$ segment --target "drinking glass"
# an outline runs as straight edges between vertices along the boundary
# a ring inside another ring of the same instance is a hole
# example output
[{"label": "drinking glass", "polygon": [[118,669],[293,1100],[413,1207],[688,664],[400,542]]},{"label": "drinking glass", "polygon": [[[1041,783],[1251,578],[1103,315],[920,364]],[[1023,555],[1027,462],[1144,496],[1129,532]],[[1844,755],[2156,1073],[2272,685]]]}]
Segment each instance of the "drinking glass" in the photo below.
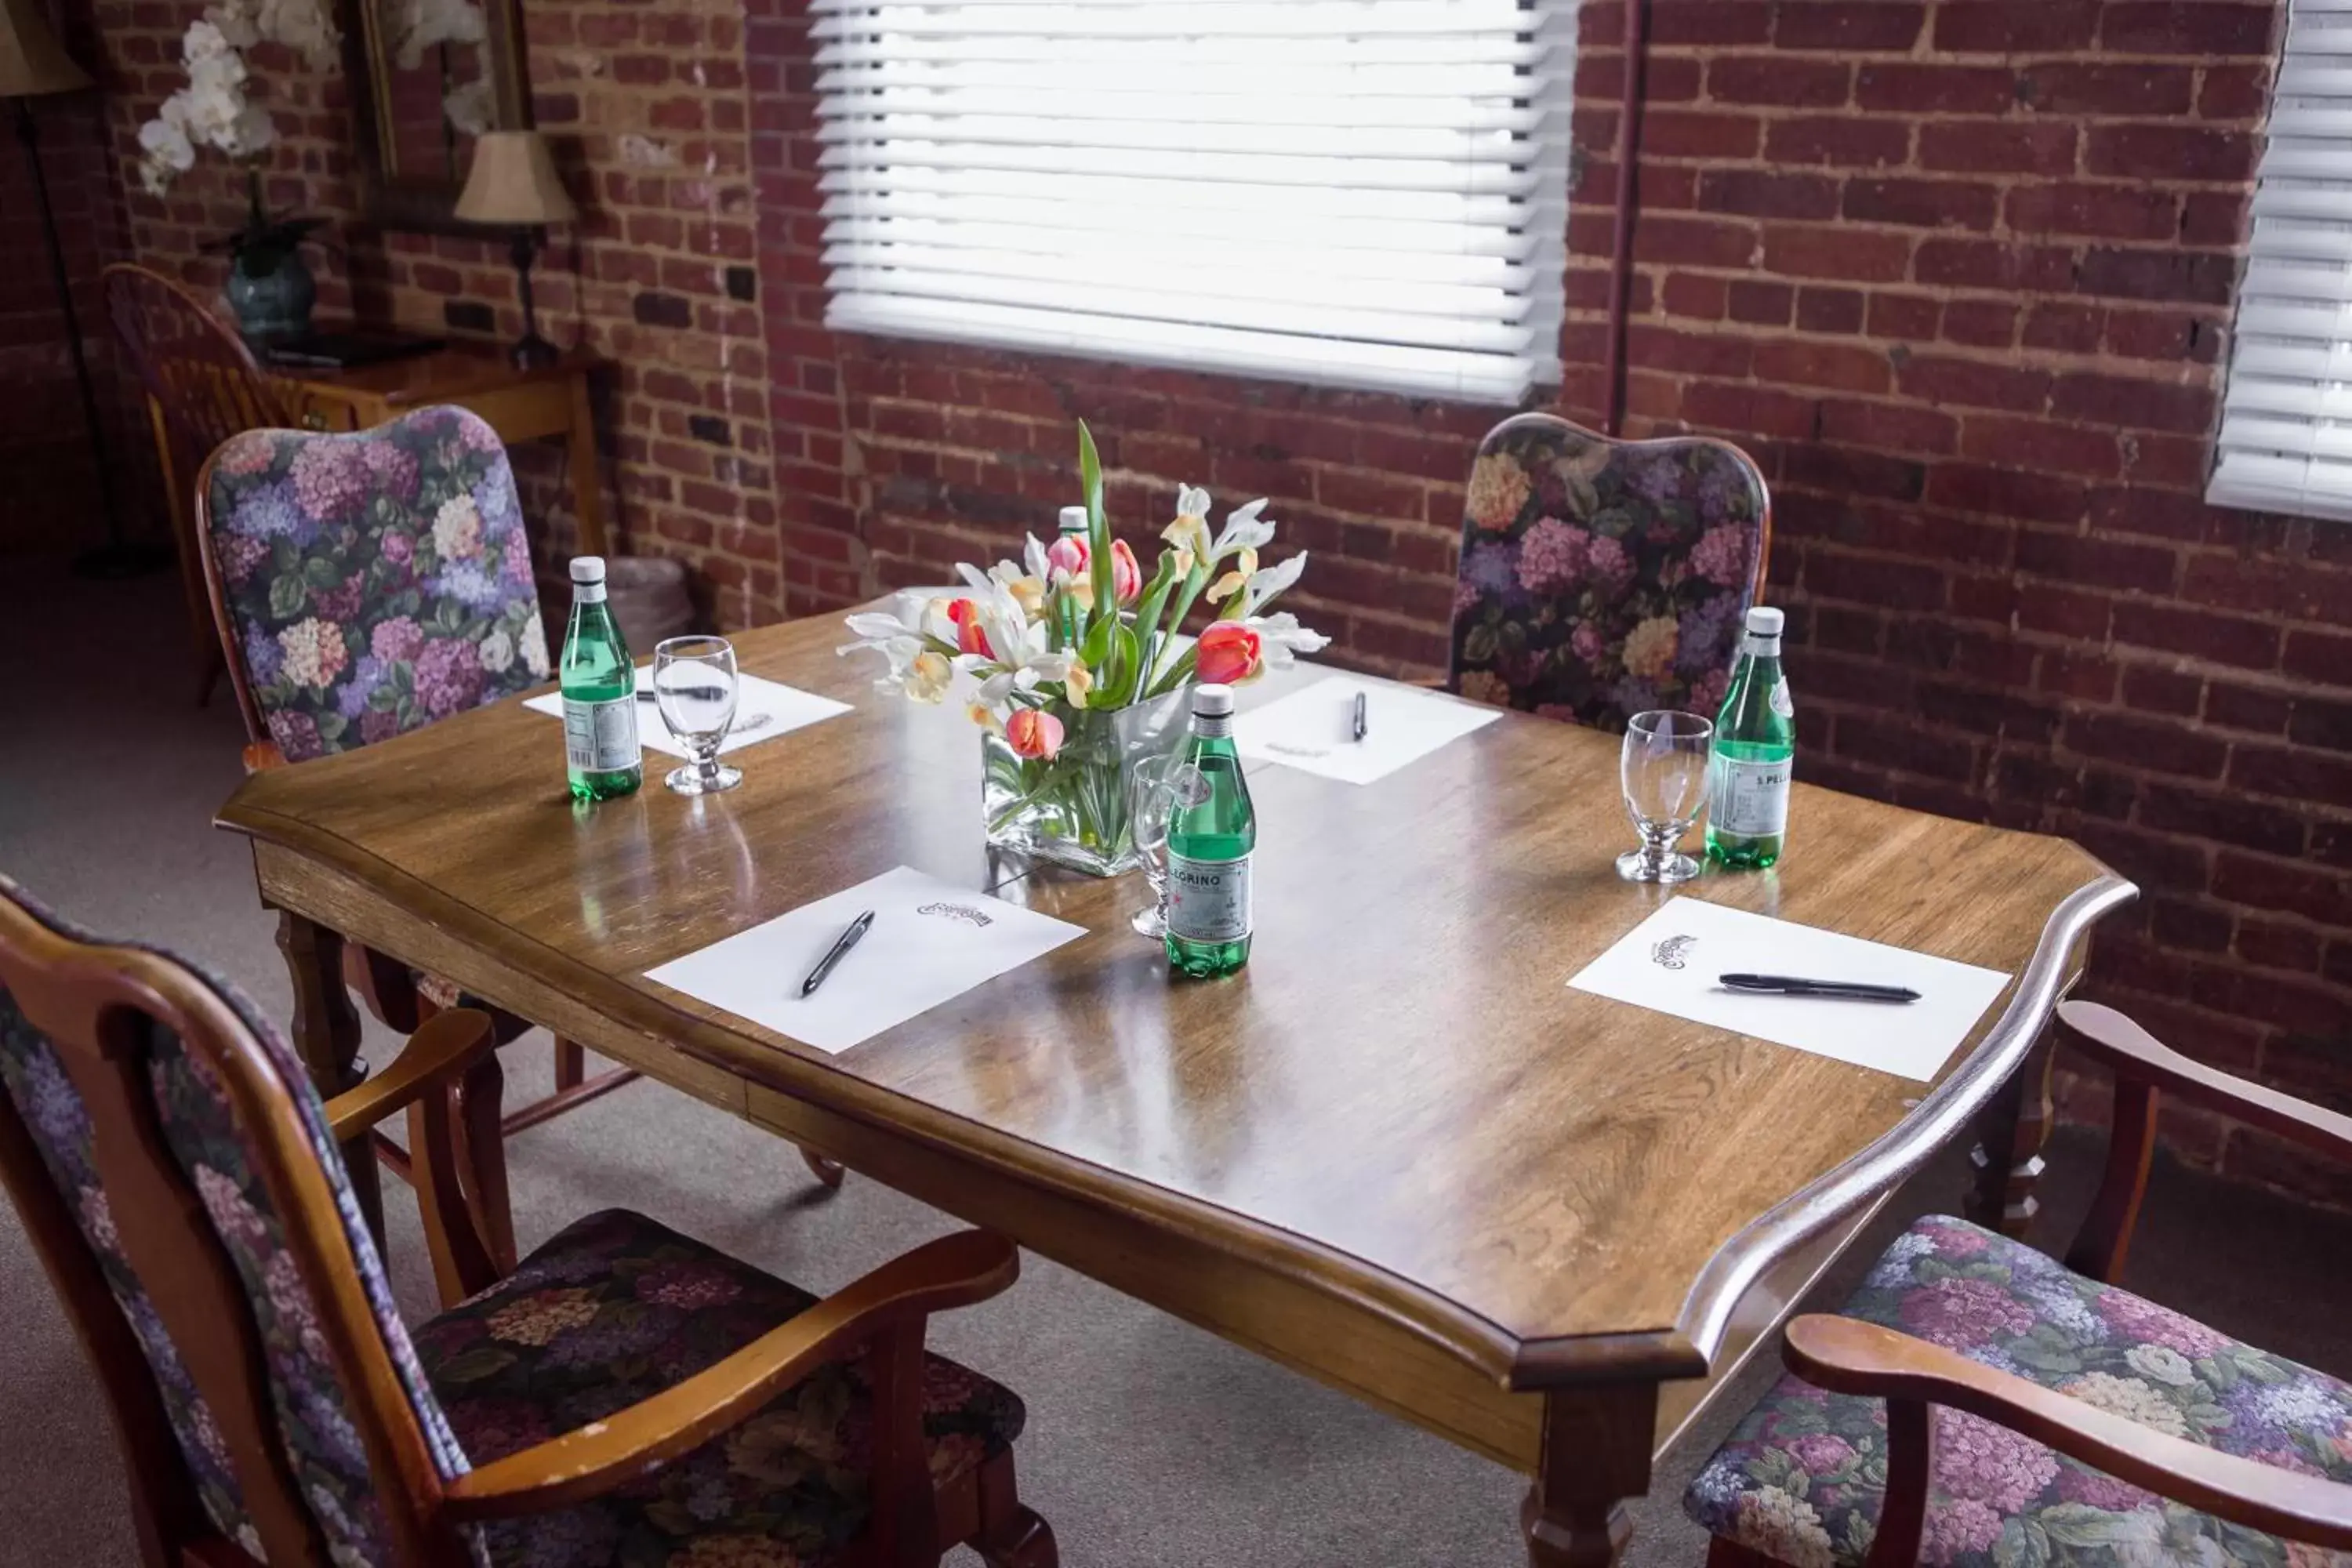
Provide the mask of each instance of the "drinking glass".
[{"label": "drinking glass", "polygon": [[1654,710],[1635,714],[1629,721],[1621,753],[1621,780],[1627,813],[1642,837],[1642,847],[1621,856],[1615,863],[1618,874],[1626,880],[1674,884],[1696,876],[1698,862],[1674,848],[1703,811],[1708,790],[1708,761],[1715,727],[1708,719],[1685,711]]},{"label": "drinking glass", "polygon": [[1129,816],[1133,841],[1153,895],[1153,903],[1131,916],[1130,926],[1139,934],[1157,941],[1164,937],[1168,872],[1165,851],[1171,820],[1177,803],[1178,783],[1186,764],[1181,753],[1141,758],[1131,765],[1128,788]]},{"label": "drinking glass", "polygon": [[668,638],[656,645],[651,679],[656,707],[672,734],[688,748],[692,760],[669,773],[665,781],[670,790],[688,796],[730,790],[742,781],[740,770],[719,763],[718,752],[730,728],[739,696],[735,652],[726,639],[708,635]]}]

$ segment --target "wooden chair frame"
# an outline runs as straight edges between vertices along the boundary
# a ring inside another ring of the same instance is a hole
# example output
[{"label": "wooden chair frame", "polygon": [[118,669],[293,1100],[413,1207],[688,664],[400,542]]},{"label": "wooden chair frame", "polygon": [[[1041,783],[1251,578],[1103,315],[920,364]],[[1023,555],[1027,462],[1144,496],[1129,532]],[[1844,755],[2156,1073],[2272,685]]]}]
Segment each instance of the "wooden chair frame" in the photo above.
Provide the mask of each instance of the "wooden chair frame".
[{"label": "wooden chair frame", "polygon": [[[1785,1360],[1799,1377],[1832,1392],[1886,1401],[1889,1419],[1888,1479],[1867,1568],[1906,1568],[1917,1560],[1934,1466],[1931,1406],[1943,1405],[2001,1425],[2126,1482],[2250,1529],[2339,1552],[2352,1552],[2352,1486],[2272,1467],[2151,1430],[2068,1396],[1890,1328],[1829,1315],[1808,1314],[1788,1324]],[[2123,1014],[2096,1004],[2072,1000],[2057,1008],[2064,1042],[2110,1070],[2114,1078],[2113,1132],[2099,1189],[2064,1263],[2074,1272],[2112,1284],[2125,1265],[2154,1155],[2159,1093],[2168,1092],[2306,1147],[2352,1162],[2352,1120],[2195,1061],[2163,1045]],[[1709,1568],[1756,1568],[1773,1560],[1717,1536],[1710,1549]]]},{"label": "wooden chair frame", "polygon": [[[929,1568],[953,1544],[971,1543],[993,1568],[1055,1568],[1052,1531],[1018,1500],[1010,1449],[943,1489],[932,1485],[923,1440],[920,1379],[928,1316],[995,1297],[1018,1277],[1018,1251],[1005,1239],[967,1230],[903,1254],[695,1376],[614,1415],[448,1480],[442,1478],[369,1303],[328,1175],[302,1128],[290,1085],[232,1007],[176,961],[142,950],[74,941],[0,895],[0,983],[52,1042],[92,1118],[95,1158],[114,1205],[121,1241],[221,1431],[247,1508],[271,1563],[324,1563],[324,1544],[287,1468],[258,1334],[235,1271],[189,1179],[163,1142],[143,1072],[151,1021],[169,1029],[218,1077],[307,1288],[370,1463],[395,1556],[403,1563],[471,1565],[464,1526],[558,1510],[596,1498],[739,1426],[790,1384],[863,1343],[875,1402],[872,1522],[851,1553],[864,1568]],[[252,1558],[212,1525],[197,1498],[144,1356],[12,1102],[0,1096],[0,1173],[107,1394],[127,1464],[142,1561],[152,1568],[251,1566]],[[446,1110],[460,1083],[496,1116],[495,1030],[486,1014],[460,1008],[429,1017],[383,1074],[326,1104],[338,1140],[407,1109],[418,1137],[417,1187],[444,1299],[473,1294],[497,1281],[499,1267],[460,1191],[466,1177]],[[471,1159],[498,1160],[495,1139],[474,1142]]]}]

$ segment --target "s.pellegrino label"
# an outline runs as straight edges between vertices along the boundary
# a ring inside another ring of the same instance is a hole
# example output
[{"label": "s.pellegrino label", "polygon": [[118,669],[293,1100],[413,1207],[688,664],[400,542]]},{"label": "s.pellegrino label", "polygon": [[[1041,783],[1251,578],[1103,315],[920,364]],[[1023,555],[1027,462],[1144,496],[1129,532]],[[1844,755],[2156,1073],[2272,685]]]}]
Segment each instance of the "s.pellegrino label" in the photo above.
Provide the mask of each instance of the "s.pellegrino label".
[{"label": "s.pellegrino label", "polygon": [[1762,869],[1777,863],[1784,850],[1794,747],[1793,704],[1781,666],[1780,643],[1784,616],[1777,608],[1750,609],[1739,654],[1717,721],[1711,755],[1706,853],[1723,866]]},{"label": "s.pellegrino label", "polygon": [[599,557],[583,555],[570,563],[574,595],[559,667],[569,789],[574,799],[592,801],[623,796],[635,792],[642,783],[642,753],[638,736],[635,668],[622,633],[606,603],[604,562]]},{"label": "s.pellegrino label", "polygon": [[1176,781],[1177,799],[1171,819],[1167,848],[1170,872],[1165,946],[1171,968],[1202,979],[1234,973],[1246,964],[1254,934],[1252,866],[1256,827],[1253,805],[1232,737],[1234,696],[1229,687],[1212,683],[1194,688],[1192,726]]}]

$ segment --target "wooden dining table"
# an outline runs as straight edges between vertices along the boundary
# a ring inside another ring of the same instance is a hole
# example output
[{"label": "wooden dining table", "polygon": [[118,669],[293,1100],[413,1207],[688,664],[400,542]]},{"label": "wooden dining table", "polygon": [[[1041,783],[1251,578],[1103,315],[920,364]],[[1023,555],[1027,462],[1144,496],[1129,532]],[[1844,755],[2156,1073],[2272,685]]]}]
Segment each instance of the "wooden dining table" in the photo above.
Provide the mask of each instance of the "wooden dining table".
[{"label": "wooden dining table", "polygon": [[[1531,1477],[1521,1522],[1538,1568],[1613,1563],[1654,1462],[1916,1165],[1982,1119],[1985,1201],[2019,1215],[2032,1163],[2036,1042],[2095,921],[2136,891],[2077,846],[1797,785],[1784,863],[1768,873],[1709,873],[1676,890],[1621,882],[1612,861],[1630,842],[1613,735],[1511,713],[1367,786],[1257,765],[1256,942],[1247,969],[1223,981],[1182,981],[1128,922],[1148,896],[1139,878],[1092,880],[991,855],[980,830],[978,739],[961,711],[877,692],[873,657],[836,658],[843,625],[830,616],[740,634],[740,668],[855,706],[731,755],[745,779],[731,794],[687,799],[662,788],[656,752],[636,795],[589,806],[567,798],[560,723],[508,700],[362,749],[251,776],[218,820],[247,837],[295,980],[297,1043],[325,1091],[356,1079],[359,1026],[340,976],[345,939],[436,973],[604,1055]],[[2013,979],[1929,1084],[1571,990],[1567,980],[1675,895],[1699,898],[1999,970]],[[646,978],[664,963],[903,864],[1077,924],[1085,935],[839,1054],[827,1055]],[[1303,665],[1242,689],[1244,710],[1326,673]]]}]

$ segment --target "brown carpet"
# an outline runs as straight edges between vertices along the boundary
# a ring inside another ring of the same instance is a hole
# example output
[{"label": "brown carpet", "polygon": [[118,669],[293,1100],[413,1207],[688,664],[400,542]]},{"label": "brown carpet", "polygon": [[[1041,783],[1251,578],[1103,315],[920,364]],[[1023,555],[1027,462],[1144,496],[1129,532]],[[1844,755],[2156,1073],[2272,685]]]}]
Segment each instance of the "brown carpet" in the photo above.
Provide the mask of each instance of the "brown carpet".
[{"label": "brown carpet", "polygon": [[[1020,1455],[1025,1493],[1055,1524],[1069,1564],[1146,1568],[1506,1565],[1523,1563],[1514,1521],[1523,1482],[1502,1470],[1049,1264],[1033,1258],[1008,1296],[937,1324],[939,1344],[1021,1390],[1033,1413]],[[0,633],[0,868],[84,923],[171,944],[215,963],[283,1017],[288,990],[242,843],[210,827],[210,813],[238,780],[241,729],[226,691],[196,710],[175,591],[170,581],[89,585],[47,565],[10,563],[10,608]],[[644,1082],[513,1142],[517,1224],[526,1247],[600,1205],[630,1205],[813,1288],[832,1289],[951,1222],[856,1176],[834,1197],[814,1185],[791,1150],[751,1127]],[[0,1568],[131,1564],[136,1559],[110,1432],[97,1390],[12,1213],[0,1213]],[[2136,1289],[2280,1352],[2352,1376],[2352,1223],[2160,1167],[2130,1280]],[[1637,1508],[1633,1563],[1697,1564],[1705,1537],[1679,1516],[1678,1490],[1738,1411],[1728,1406],[1664,1464],[1652,1500]],[[1819,1294],[1832,1306],[1902,1222],[1957,1205],[1962,1166],[1952,1150],[1911,1184]],[[2042,1244],[2068,1235],[2086,1199],[2098,1146],[2070,1135],[2057,1147]],[[413,1211],[394,1187],[392,1258],[404,1307],[428,1312],[432,1293]],[[548,1052],[529,1042],[508,1051],[511,1094],[543,1089]]]}]

